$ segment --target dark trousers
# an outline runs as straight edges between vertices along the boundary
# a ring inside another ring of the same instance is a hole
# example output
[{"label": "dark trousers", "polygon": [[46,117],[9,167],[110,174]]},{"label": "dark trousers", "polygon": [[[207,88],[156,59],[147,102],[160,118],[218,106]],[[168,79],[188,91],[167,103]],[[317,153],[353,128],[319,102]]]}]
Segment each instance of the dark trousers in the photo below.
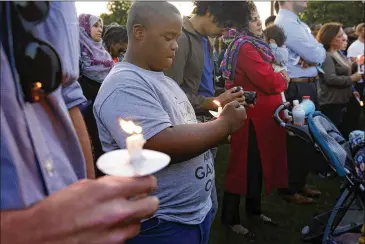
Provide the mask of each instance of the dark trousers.
[{"label": "dark trousers", "polygon": [[[247,185],[246,208],[246,213],[250,215],[261,215],[261,202],[262,180],[262,169],[259,150],[257,144],[256,135],[253,123],[250,123],[249,130],[249,136],[247,162]],[[222,223],[226,225],[235,225],[240,224],[240,217],[239,210],[241,195],[225,192],[223,198],[222,217]]]},{"label": "dark trousers", "polygon": [[141,229],[139,234],[134,238],[130,240],[126,241],[126,244],[172,244],[208,244],[209,240],[210,231],[212,220],[211,212],[209,212],[202,223],[197,225],[191,225],[171,222],[160,219],[157,217],[147,220],[141,223]]},{"label": "dark trousers", "polygon": [[346,113],[347,108],[347,104],[328,104],[320,106],[320,108],[321,112],[328,117],[341,133],[345,136],[346,134],[345,129],[344,120]]},{"label": "dark trousers", "polygon": [[[289,187],[286,189],[279,189],[280,194],[294,194],[302,190],[306,183],[306,179],[310,171],[315,171],[315,168],[319,165],[313,165],[313,159],[315,154],[314,151],[314,146],[297,137],[287,135],[287,144],[288,166],[288,175]],[[293,83],[289,83],[288,89],[285,93],[287,101],[297,100],[301,101],[303,96],[310,96],[312,101],[313,101],[318,109],[316,83],[295,83],[291,82]]]},{"label": "dark trousers", "polygon": [[[88,99],[86,100],[92,101],[91,105],[87,108],[83,114],[85,122],[89,135],[91,142],[94,162],[103,154],[102,147],[99,138],[98,130],[96,121],[93,112],[93,105],[97,94],[100,88],[101,84],[95,81],[89,79],[83,76],[81,76],[78,80],[83,91],[84,95]],[[95,171],[97,177],[106,175],[100,171],[96,166]]]}]

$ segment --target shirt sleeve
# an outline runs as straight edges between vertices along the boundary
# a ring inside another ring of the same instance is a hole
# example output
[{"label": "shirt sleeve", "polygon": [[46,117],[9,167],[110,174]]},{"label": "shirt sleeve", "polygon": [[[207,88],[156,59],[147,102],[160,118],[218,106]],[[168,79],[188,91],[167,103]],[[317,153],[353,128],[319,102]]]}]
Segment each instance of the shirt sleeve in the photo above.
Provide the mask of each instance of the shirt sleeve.
[{"label": "shirt sleeve", "polygon": [[[264,61],[260,54],[252,45],[247,43],[247,44],[242,45],[238,59],[237,63],[238,67],[237,71],[242,70],[247,76],[252,84],[258,88],[262,92],[269,95],[272,94],[277,94],[284,91],[287,87],[287,83],[283,76],[279,73],[274,72],[271,64]],[[238,71],[236,75],[239,75]]]},{"label": "shirt sleeve", "polygon": [[70,109],[83,103],[87,101],[84,95],[80,85],[77,81],[75,81],[68,85],[69,86],[62,87],[62,95],[64,99],[66,105],[68,109]]},{"label": "shirt sleeve", "polygon": [[311,64],[320,64],[324,62],[326,56],[326,52],[322,44],[318,42],[311,34],[306,33],[307,30],[299,23],[290,22],[292,23],[287,23],[287,26],[284,26],[287,39],[285,43],[287,47],[296,53],[301,57],[307,62]]},{"label": "shirt sleeve", "polygon": [[128,85],[122,86],[118,86],[105,100],[101,105],[100,109],[97,115],[120,148],[126,148],[125,140],[128,135],[121,128],[119,124],[119,119],[130,120],[142,127],[144,137],[146,141],[165,129],[172,126],[171,120],[160,101],[157,95],[151,89],[148,85],[141,85],[141,82],[132,78],[126,78]]}]

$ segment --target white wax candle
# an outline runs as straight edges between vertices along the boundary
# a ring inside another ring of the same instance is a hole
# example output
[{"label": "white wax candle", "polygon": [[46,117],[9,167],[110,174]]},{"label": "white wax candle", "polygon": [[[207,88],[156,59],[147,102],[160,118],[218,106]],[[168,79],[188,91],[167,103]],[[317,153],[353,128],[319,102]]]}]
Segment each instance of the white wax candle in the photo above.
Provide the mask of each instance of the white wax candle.
[{"label": "white wax candle", "polygon": [[361,65],[360,63],[362,55],[358,55],[357,58],[357,62],[358,72],[359,74],[363,74],[364,72],[363,68],[361,67],[365,64]]},{"label": "white wax candle", "polygon": [[126,138],[126,145],[128,152],[131,157],[137,155],[141,153],[144,145],[146,141],[145,140],[142,134],[135,134]]},{"label": "white wax candle", "polygon": [[219,117],[223,109],[220,105],[218,108],[218,112],[217,116]]}]

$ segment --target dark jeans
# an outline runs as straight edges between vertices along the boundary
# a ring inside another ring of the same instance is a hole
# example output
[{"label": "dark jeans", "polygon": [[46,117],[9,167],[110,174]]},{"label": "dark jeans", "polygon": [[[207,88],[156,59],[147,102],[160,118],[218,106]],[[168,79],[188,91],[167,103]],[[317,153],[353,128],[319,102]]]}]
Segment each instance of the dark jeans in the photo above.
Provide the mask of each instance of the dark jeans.
[{"label": "dark jeans", "polygon": [[141,226],[140,234],[134,238],[126,242],[126,244],[208,244],[210,232],[211,225],[212,221],[211,212],[209,212],[202,223],[198,225],[190,225],[171,222],[167,221],[157,218],[153,218],[142,223]]},{"label": "dark jeans", "polygon": [[[246,213],[250,215],[261,215],[261,202],[262,180],[262,169],[260,155],[259,150],[257,144],[256,135],[253,123],[250,123],[249,130],[249,136],[247,162],[247,185],[246,208]],[[240,224],[240,217],[239,210],[241,195],[225,192],[224,194],[223,201],[222,214],[221,219],[223,224],[228,225],[235,225]]]}]

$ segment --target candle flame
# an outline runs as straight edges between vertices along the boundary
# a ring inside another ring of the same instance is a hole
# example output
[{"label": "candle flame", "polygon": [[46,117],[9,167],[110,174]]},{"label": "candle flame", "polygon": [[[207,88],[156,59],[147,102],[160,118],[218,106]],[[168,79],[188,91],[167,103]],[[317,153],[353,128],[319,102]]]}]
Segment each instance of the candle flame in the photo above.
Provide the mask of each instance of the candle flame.
[{"label": "candle flame", "polygon": [[364,106],[364,102],[362,101],[360,101],[360,106]]},{"label": "candle flame", "polygon": [[133,123],[133,121],[126,121],[122,119],[119,119],[119,122],[120,126],[123,130],[124,131],[129,134],[141,134],[142,132],[142,127],[138,126]]},{"label": "candle flame", "polygon": [[221,107],[221,105],[219,101],[215,100],[213,100],[213,104],[214,103],[219,107]]},{"label": "candle flame", "polygon": [[38,89],[42,88],[42,83],[38,81],[38,82],[35,83],[35,87]]}]

